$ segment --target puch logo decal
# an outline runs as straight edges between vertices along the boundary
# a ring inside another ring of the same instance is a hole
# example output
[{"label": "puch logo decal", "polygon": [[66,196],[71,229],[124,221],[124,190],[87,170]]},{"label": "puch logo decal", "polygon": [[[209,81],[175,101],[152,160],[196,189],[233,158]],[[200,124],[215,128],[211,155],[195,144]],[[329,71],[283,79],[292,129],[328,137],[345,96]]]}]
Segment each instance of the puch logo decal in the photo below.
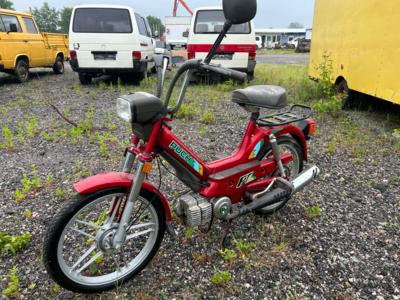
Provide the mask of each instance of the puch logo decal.
[{"label": "puch logo decal", "polygon": [[254,171],[253,171],[249,173],[244,175],[240,178],[238,183],[237,186],[238,189],[242,187],[244,185],[242,184],[247,184],[257,179],[254,174]]},{"label": "puch logo decal", "polygon": [[170,150],[171,149],[180,157],[186,162],[196,171],[201,175],[203,175],[203,166],[189,154],[183,149],[174,141],[173,140],[169,146]]},{"label": "puch logo decal", "polygon": [[264,144],[264,139],[263,139],[259,141],[251,153],[249,157],[249,160],[254,158],[257,157],[257,156],[261,149]]}]

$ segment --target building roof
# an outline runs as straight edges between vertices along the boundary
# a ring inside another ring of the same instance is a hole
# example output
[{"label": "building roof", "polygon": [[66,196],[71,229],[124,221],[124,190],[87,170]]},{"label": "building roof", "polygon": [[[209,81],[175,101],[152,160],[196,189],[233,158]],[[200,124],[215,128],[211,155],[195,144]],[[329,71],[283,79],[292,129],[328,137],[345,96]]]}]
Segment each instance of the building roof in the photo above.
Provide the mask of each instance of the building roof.
[{"label": "building roof", "polygon": [[297,33],[301,34],[301,33],[305,34],[306,33],[306,29],[304,28],[273,28],[257,29],[256,27],[255,32],[258,33],[273,34],[282,33],[280,34],[289,33]]}]

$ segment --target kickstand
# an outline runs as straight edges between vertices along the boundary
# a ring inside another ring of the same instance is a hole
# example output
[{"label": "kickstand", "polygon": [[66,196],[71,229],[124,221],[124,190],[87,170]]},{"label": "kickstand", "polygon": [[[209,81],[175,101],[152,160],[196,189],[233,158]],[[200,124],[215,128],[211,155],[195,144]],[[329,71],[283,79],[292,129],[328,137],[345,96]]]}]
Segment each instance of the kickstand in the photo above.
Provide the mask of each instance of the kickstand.
[{"label": "kickstand", "polygon": [[223,237],[221,241],[221,247],[222,249],[227,248],[231,248],[232,246],[232,237],[234,237],[232,233],[230,233],[230,229],[232,228],[232,220],[230,220],[226,223],[225,228],[225,232]]}]

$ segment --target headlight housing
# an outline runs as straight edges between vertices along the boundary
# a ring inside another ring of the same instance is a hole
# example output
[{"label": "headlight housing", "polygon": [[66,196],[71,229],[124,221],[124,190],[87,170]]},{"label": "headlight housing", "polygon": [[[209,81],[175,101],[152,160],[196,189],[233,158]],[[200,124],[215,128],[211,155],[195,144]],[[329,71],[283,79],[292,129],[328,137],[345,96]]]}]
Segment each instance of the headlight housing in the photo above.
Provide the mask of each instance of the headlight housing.
[{"label": "headlight housing", "polygon": [[131,103],[127,100],[122,98],[118,98],[117,101],[116,105],[117,113],[119,117],[127,122],[131,123],[132,121],[132,116]]}]

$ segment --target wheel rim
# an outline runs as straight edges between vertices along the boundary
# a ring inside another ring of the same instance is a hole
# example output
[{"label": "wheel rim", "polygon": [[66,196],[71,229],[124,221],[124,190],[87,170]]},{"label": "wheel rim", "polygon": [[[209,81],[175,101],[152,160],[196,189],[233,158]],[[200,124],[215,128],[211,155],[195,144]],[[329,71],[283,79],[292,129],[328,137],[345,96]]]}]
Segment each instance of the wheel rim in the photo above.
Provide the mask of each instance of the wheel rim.
[{"label": "wheel rim", "polygon": [[18,69],[18,75],[21,80],[26,80],[28,75],[28,71],[29,72],[27,68],[23,66],[20,66]]},{"label": "wheel rim", "polygon": [[[138,216],[138,220],[127,233],[127,239],[120,250],[112,250],[106,251],[98,244],[99,236],[99,224],[103,223],[101,227],[108,227],[108,231],[104,232],[103,236],[110,237],[115,224],[106,220],[100,223],[107,213],[113,199],[121,199],[126,196],[122,193],[105,196],[97,199],[84,207],[74,215],[65,227],[58,242],[57,251],[57,259],[64,274],[74,282],[87,286],[101,286],[114,284],[133,272],[141,265],[151,252],[156,242],[159,229],[159,225],[157,213],[153,206],[145,199],[139,196],[135,204],[135,212],[132,218],[142,210],[144,211]],[[85,214],[88,218],[84,220]]]},{"label": "wheel rim", "polygon": [[[293,159],[288,163],[283,166],[285,170],[286,179],[290,181],[294,179],[300,172],[300,159],[298,152],[294,146],[290,144],[286,143],[285,144],[281,144],[279,145],[281,150],[281,156],[291,154]],[[283,201],[264,207],[260,210],[271,211],[272,211],[276,209],[282,205],[285,201]],[[272,157],[272,150],[268,152],[267,151],[266,158],[268,159]],[[273,174],[272,176],[276,176],[279,171],[277,169]]]},{"label": "wheel rim", "polygon": [[57,63],[57,67],[59,72],[62,73],[64,72],[64,67],[63,62],[59,61]]}]

